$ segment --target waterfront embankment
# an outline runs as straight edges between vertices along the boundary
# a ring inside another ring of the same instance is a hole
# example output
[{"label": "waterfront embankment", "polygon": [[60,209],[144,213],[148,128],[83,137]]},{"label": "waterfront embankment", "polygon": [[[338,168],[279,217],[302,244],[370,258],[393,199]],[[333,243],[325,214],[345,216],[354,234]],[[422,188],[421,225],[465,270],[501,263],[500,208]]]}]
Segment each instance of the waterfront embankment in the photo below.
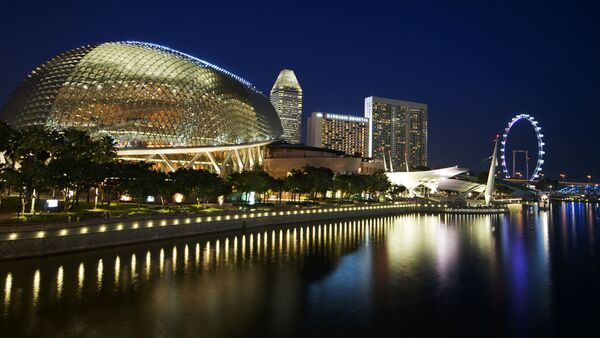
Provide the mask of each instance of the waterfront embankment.
[{"label": "waterfront embankment", "polygon": [[237,212],[217,215],[182,215],[136,219],[122,219],[100,220],[87,222],[45,225],[25,225],[0,228],[0,260],[33,257],[137,243],[220,232],[235,231],[258,227],[284,225],[305,222],[312,222],[370,217],[421,211],[455,213],[503,213],[505,209],[469,209],[453,209],[443,205],[432,205],[405,203],[403,204],[370,205],[339,207],[325,207],[305,209]]}]

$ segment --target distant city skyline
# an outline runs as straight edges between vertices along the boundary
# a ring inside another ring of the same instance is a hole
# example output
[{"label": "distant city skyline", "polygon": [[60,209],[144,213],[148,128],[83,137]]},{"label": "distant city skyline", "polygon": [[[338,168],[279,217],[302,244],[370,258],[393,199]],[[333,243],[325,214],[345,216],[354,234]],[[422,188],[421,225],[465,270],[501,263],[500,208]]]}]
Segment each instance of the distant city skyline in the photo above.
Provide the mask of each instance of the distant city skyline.
[{"label": "distant city skyline", "polygon": [[[170,7],[154,1],[137,4],[108,1],[81,4],[76,13],[85,11],[88,15],[76,15],[70,3],[40,3],[30,7],[18,2],[3,3],[0,13],[1,42],[5,47],[0,57],[0,104],[5,104],[10,94],[31,70],[58,53],[81,45],[124,40],[146,41],[164,45],[219,65],[251,82],[267,96],[280,69],[293,69],[300,80],[303,91],[303,122],[314,111],[348,112],[361,116],[365,97],[373,95],[427,103],[429,110],[429,165],[435,167],[458,164],[479,171],[486,170],[481,160],[490,155],[493,137],[502,131],[508,121],[518,113],[533,114],[544,128],[547,145],[544,171],[547,177],[558,178],[563,171],[568,178],[584,180],[588,173],[597,178],[600,174],[600,157],[595,150],[596,130],[600,120],[596,96],[600,89],[600,46],[594,42],[600,33],[600,26],[595,19],[595,3],[544,4],[526,3],[399,3],[377,4],[377,16],[366,15],[363,5],[322,3],[298,7],[293,11],[263,3],[217,4],[179,3]],[[396,13],[412,13],[399,21]],[[198,13],[212,13],[198,22]],[[26,21],[29,29],[15,29],[22,26]]]}]

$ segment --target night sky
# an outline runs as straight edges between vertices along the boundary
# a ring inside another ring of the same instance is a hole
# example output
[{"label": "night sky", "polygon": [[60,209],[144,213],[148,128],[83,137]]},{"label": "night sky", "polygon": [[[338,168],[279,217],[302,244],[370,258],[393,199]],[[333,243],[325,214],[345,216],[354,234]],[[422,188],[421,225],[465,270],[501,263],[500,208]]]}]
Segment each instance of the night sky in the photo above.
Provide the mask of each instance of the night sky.
[{"label": "night sky", "polygon": [[[444,1],[436,2],[417,1],[381,3],[372,1],[349,4],[345,2],[256,2],[196,1],[192,3],[147,0],[127,3],[119,1],[91,1],[57,2],[3,1],[0,5],[0,103],[4,104],[13,89],[36,66],[62,51],[83,45],[108,41],[133,40],[157,43],[185,52],[229,70],[253,83],[267,95],[281,68],[294,69],[304,91],[304,115],[317,111],[362,115],[365,96],[373,95],[427,103],[429,107],[429,164],[434,167],[457,164],[477,170],[485,170],[484,158],[490,155],[492,139],[515,114],[526,111],[537,118],[547,139],[546,176],[557,176],[563,170],[570,180],[583,180],[585,174],[592,174],[596,182],[600,176],[600,23],[600,11],[593,2],[533,2],[497,3]],[[526,128],[520,128],[522,136],[515,132],[515,142],[534,135]]]}]

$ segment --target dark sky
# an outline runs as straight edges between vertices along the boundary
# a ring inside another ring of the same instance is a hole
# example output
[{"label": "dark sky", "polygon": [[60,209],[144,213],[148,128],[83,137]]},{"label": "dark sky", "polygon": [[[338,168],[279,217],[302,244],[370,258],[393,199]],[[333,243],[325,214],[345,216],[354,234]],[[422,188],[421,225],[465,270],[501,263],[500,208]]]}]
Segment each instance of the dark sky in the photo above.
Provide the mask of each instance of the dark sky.
[{"label": "dark sky", "polygon": [[600,11],[593,2],[520,1],[511,3],[441,1],[339,2],[282,1],[276,2],[243,1],[238,3],[226,1],[190,2],[145,0],[136,2],[114,1],[3,1],[0,5],[0,102],[4,104],[13,89],[31,69],[56,54],[81,45],[120,40],[134,40],[158,43],[198,57],[227,69],[247,79],[267,94],[281,68],[294,69],[304,91],[304,115],[316,110],[362,115],[364,97],[373,95],[428,103],[430,115],[430,166],[457,165],[483,170],[481,159],[491,154],[491,138],[518,112],[526,112],[535,116],[543,129],[547,145],[546,176],[556,176],[563,170],[572,180],[581,180],[588,173],[600,178],[600,19]]}]

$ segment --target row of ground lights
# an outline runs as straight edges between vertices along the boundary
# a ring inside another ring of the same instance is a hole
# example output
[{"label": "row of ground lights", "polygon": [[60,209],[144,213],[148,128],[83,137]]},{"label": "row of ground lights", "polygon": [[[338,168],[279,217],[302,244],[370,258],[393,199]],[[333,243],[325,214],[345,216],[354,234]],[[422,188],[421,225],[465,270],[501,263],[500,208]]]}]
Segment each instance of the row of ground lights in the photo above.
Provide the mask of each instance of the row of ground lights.
[{"label": "row of ground lights", "polygon": [[[396,207],[409,207],[422,206],[419,204],[405,204],[403,205],[391,205],[381,206],[334,208],[319,209],[270,212],[258,213],[250,213],[220,216],[210,217],[195,217],[195,223],[253,218],[276,216],[290,216],[300,214],[309,214],[333,212],[341,212],[367,210],[384,209]],[[92,232],[101,233],[108,231],[120,231],[125,229],[123,223],[118,223],[113,230],[109,230],[109,226],[105,224],[93,226],[84,226],[78,229],[64,229],[49,231],[25,232],[21,233],[15,232],[8,234],[7,240],[28,239],[40,239],[50,237],[52,232],[58,233],[53,237],[60,237],[70,235],[84,235]],[[151,228],[155,226],[169,226],[167,220],[155,221],[145,221],[145,228]],[[173,219],[170,225],[188,224],[192,223],[192,218],[187,217],[181,223],[181,219]],[[135,221],[128,230],[140,229],[140,221]],[[23,234],[31,234],[33,235],[27,236]]]}]

